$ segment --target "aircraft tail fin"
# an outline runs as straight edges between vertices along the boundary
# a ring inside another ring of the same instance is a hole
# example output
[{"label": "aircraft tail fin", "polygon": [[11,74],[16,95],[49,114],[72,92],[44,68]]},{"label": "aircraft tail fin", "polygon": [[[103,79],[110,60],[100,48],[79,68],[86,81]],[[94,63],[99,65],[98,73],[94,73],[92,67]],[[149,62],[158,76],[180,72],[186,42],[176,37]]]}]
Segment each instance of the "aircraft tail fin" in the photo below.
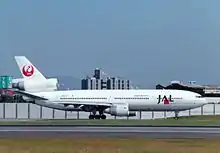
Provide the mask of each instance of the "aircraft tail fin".
[{"label": "aircraft tail fin", "polygon": [[42,80],[46,80],[46,79],[36,67],[24,56],[14,56],[14,58],[17,64],[22,75],[24,79],[29,79]]}]

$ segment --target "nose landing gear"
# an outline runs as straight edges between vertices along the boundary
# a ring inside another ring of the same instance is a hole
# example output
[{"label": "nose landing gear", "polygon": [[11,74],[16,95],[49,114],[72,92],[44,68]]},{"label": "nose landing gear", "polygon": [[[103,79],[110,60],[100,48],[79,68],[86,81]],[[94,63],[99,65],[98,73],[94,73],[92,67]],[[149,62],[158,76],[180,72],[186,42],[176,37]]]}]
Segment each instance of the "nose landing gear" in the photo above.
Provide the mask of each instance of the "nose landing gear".
[{"label": "nose landing gear", "polygon": [[179,111],[175,111],[175,115],[174,119],[178,120],[179,118]]}]

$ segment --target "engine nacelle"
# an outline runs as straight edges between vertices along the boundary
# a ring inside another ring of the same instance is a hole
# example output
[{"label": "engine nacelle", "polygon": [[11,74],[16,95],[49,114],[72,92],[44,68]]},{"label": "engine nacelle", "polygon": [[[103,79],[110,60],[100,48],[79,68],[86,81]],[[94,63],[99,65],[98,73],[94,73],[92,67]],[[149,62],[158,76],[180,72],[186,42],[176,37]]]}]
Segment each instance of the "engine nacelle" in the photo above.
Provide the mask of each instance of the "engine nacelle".
[{"label": "engine nacelle", "polygon": [[130,113],[128,104],[114,104],[114,105],[104,111],[106,113],[110,114],[114,116],[136,116],[136,112],[131,112]]},{"label": "engine nacelle", "polygon": [[46,80],[41,81],[33,80],[25,80],[17,83],[13,83],[12,86],[12,88],[16,88],[17,89],[26,91],[31,92],[38,92],[49,91],[53,91],[58,89],[58,80],[55,78],[51,78]]}]

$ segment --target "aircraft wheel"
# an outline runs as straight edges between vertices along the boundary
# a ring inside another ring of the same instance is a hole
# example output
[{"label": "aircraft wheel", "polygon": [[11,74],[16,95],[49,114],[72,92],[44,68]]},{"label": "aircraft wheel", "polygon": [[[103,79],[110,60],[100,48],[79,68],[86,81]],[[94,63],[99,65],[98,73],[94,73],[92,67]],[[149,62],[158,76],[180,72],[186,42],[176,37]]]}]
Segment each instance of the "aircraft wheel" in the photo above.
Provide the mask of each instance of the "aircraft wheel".
[{"label": "aircraft wheel", "polygon": [[103,115],[102,114],[101,119],[106,119],[106,115]]},{"label": "aircraft wheel", "polygon": [[94,119],[96,117],[93,115],[89,115],[89,119]]}]

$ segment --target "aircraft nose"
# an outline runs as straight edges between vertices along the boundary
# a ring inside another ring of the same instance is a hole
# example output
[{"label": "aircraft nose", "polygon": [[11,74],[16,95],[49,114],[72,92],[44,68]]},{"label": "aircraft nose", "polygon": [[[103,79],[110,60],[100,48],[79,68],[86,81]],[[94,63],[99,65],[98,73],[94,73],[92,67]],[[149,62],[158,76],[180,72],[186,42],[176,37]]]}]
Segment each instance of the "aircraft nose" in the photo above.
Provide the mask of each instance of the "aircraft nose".
[{"label": "aircraft nose", "polygon": [[200,98],[196,98],[195,102],[198,104],[205,104],[203,105],[208,104],[208,101],[203,97],[198,97]]}]

